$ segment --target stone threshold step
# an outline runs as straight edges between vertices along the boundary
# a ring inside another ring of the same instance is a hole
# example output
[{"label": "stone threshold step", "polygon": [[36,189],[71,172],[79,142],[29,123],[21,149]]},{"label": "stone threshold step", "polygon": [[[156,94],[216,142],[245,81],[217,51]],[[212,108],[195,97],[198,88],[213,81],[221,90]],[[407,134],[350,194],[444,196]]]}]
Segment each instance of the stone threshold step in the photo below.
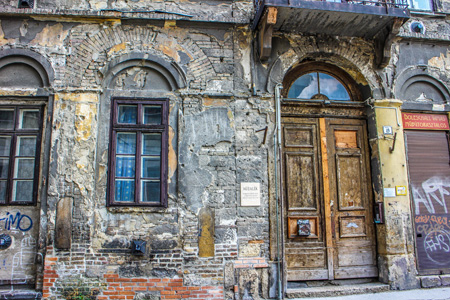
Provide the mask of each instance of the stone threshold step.
[{"label": "stone threshold step", "polygon": [[342,296],[359,294],[374,293],[384,292],[389,291],[389,285],[380,283],[360,283],[362,284],[340,285],[331,285],[315,287],[295,288],[288,288],[286,292],[286,298],[306,298],[323,297]]},{"label": "stone threshold step", "polygon": [[41,292],[37,292],[34,290],[15,289],[13,290],[0,289],[0,299],[17,300],[26,300],[33,299],[38,300],[42,298],[42,294]]}]

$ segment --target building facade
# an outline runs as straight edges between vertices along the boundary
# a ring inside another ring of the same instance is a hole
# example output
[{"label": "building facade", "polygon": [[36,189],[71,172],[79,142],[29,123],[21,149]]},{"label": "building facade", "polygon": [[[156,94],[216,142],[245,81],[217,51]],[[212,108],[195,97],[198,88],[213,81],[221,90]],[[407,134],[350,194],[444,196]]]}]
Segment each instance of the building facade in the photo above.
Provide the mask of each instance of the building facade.
[{"label": "building facade", "polygon": [[341,1],[160,1],[0,0],[0,297],[7,299],[267,299],[313,295],[314,287],[356,284],[365,290],[404,289],[450,285],[450,192],[449,121],[450,47],[449,2],[445,0],[400,2]]}]

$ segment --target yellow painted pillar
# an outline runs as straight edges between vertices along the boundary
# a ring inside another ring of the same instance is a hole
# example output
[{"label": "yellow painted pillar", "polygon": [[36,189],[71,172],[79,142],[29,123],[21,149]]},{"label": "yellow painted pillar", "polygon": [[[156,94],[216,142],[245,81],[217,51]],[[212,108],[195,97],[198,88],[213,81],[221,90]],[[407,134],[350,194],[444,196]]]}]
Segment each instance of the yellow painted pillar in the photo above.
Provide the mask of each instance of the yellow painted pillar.
[{"label": "yellow painted pillar", "polygon": [[[400,289],[419,288],[419,281],[416,276],[413,229],[411,205],[409,190],[405,144],[401,114],[402,101],[391,99],[375,101],[375,113],[377,137],[377,144],[382,184],[380,192],[384,207],[384,217],[385,223],[377,225],[380,274],[382,281],[389,283],[393,288]],[[406,190],[406,195],[402,195],[400,189]]]}]

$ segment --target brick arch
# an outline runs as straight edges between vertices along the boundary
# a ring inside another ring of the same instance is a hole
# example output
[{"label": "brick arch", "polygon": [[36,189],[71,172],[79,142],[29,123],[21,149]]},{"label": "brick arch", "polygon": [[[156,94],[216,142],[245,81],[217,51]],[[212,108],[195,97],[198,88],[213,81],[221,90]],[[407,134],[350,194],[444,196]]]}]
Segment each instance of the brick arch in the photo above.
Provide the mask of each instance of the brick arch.
[{"label": "brick arch", "polygon": [[282,83],[284,77],[287,73],[298,65],[307,61],[315,61],[332,65],[340,68],[349,74],[359,86],[367,86],[370,90],[371,97],[378,98],[385,98],[385,92],[382,86],[382,80],[377,74],[374,69],[374,50],[372,44],[362,39],[338,39],[331,37],[320,37],[310,36],[291,39],[291,49],[281,55],[273,65],[269,73],[269,79],[267,83],[267,88],[270,92],[277,83]]},{"label": "brick arch", "polygon": [[[164,57],[173,64],[177,64],[179,68],[184,70],[188,80],[199,80],[206,82],[207,78],[215,76],[215,72],[211,63],[204,51],[191,39],[187,38],[179,42],[176,37],[170,36],[165,34],[163,29],[158,29],[158,31],[151,27],[117,26],[115,27],[109,27],[94,34],[88,37],[77,47],[68,64],[69,67],[66,76],[67,82],[74,86],[93,87],[100,83],[102,74],[95,73],[98,70],[104,68],[107,63],[114,58],[130,52],[152,53]],[[181,51],[188,61],[181,61],[179,54]]]}]

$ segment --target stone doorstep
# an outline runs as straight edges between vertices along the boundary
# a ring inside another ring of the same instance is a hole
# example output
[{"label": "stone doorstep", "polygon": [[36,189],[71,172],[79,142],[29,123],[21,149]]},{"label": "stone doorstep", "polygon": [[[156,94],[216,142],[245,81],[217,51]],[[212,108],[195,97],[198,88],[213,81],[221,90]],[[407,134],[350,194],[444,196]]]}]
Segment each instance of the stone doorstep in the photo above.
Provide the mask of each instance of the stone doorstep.
[{"label": "stone doorstep", "polygon": [[322,297],[341,296],[361,294],[372,293],[376,293],[389,291],[389,285],[380,283],[362,283],[364,284],[341,285],[335,286],[331,286],[309,287],[303,288],[287,289],[286,294],[286,298],[307,298]]},{"label": "stone doorstep", "polygon": [[42,293],[40,292],[36,292],[35,290],[15,289],[13,290],[0,290],[0,299],[17,300],[23,300],[34,299],[38,300],[42,298]]}]

